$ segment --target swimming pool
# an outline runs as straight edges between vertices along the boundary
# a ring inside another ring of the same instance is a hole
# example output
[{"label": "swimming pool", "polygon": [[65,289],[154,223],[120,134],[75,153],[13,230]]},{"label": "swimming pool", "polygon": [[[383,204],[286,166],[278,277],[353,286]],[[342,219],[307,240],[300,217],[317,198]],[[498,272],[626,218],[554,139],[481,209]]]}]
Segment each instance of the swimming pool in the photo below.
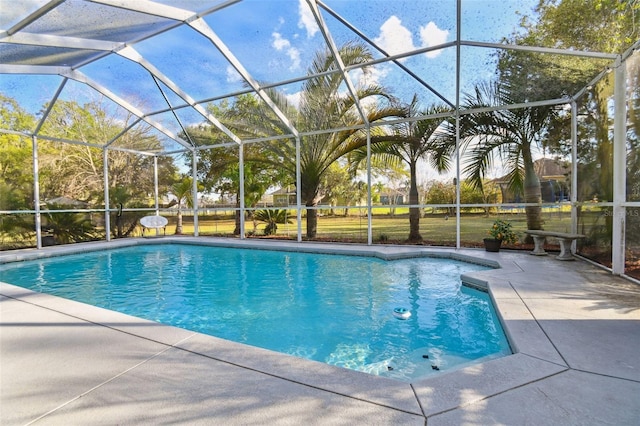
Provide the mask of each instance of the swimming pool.
[{"label": "swimming pool", "polygon": [[[406,381],[411,381],[476,361],[510,354],[509,346],[486,293],[460,285],[460,274],[486,269],[482,266],[448,259],[424,258],[401,259],[389,261],[373,257],[301,253],[175,244],[153,244],[0,265],[0,281],[219,337],[331,364]],[[411,314],[407,320],[393,315],[396,308],[402,308]]]}]

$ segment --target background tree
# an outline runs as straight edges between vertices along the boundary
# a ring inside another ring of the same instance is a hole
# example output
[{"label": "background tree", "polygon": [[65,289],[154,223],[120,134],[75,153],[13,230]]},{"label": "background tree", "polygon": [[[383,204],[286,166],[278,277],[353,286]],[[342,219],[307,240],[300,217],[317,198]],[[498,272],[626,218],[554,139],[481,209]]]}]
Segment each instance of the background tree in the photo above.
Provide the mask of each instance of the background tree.
[{"label": "background tree", "polygon": [[[463,115],[460,120],[460,137],[466,157],[463,172],[473,186],[482,190],[485,178],[492,169],[495,162],[499,160],[501,165],[506,169],[509,187],[514,193],[523,195],[528,229],[542,229],[543,224],[541,206],[542,200],[540,182],[534,167],[534,149],[542,149],[545,132],[549,123],[557,112],[554,106],[531,107],[512,109],[494,110],[486,109],[498,105],[509,105],[518,103],[522,100],[517,98],[521,93],[518,88],[512,95],[511,87],[503,83],[496,82],[477,86],[474,94],[466,95],[463,102],[463,109],[478,109],[487,111]],[[455,130],[452,125],[449,129],[449,144],[455,144]]]},{"label": "background tree", "polygon": [[[460,186],[460,200],[461,204],[494,204],[499,202],[499,194],[500,192],[498,187],[493,181],[485,181],[481,191],[475,185],[471,184],[466,180],[463,180]],[[484,212],[488,217],[489,213],[489,207],[483,207]],[[469,206],[461,209],[464,210],[470,210]]]},{"label": "background tree", "polygon": [[636,53],[629,61],[628,69],[630,94],[630,99],[628,104],[629,126],[629,130],[627,140],[628,144],[627,155],[627,201],[640,201],[640,138],[637,136],[640,131],[640,54]]},{"label": "background tree", "polygon": [[358,180],[351,174],[347,165],[343,165],[338,161],[332,165],[324,176],[322,184],[325,194],[324,199],[329,203],[331,210],[331,214],[335,215],[334,207],[338,205],[344,205],[344,210],[343,215],[347,217],[350,205],[358,204],[365,198],[367,193],[366,184]]},{"label": "background tree", "polygon": [[[638,39],[639,30],[637,23],[640,2],[613,0],[540,0],[534,11],[536,16],[533,20],[525,16],[521,22],[521,30],[514,34],[506,41],[511,44],[621,54]],[[610,65],[610,60],[531,52],[523,50],[506,50],[499,51],[497,72],[499,81],[508,85],[514,98],[527,101],[559,98],[563,95],[573,95],[601,72],[605,66]]]},{"label": "background tree", "polygon": [[364,181],[360,180],[356,180],[351,182],[350,188],[346,195],[345,203],[347,207],[345,207],[344,214],[345,218],[348,214],[348,206],[356,204],[360,206],[366,203],[368,191],[368,186]]},{"label": "background tree", "polygon": [[277,224],[292,223],[292,221],[288,218],[290,217],[286,209],[265,209],[261,210],[257,210],[253,216],[256,221],[259,221],[267,223],[264,229],[264,235],[275,235],[277,231]]},{"label": "background tree", "polygon": [[[356,107],[356,101],[344,88],[342,73],[329,72],[336,69],[333,56],[329,51],[318,52],[307,73],[311,76],[303,85],[298,106],[292,105],[284,94],[273,90],[268,91],[271,98],[281,111],[287,115],[298,131],[303,132],[343,127],[345,130],[303,136],[301,140],[300,175],[301,198],[307,207],[307,238],[315,238],[317,233],[317,204],[327,194],[323,191],[322,180],[333,163],[347,154],[363,146],[363,119]],[[267,106],[257,103],[244,105],[249,108],[229,120],[228,127],[258,137],[266,137],[291,133]],[[389,96],[384,88],[374,84],[367,84],[362,81],[357,82],[356,96],[368,106],[365,111],[367,121],[371,123],[399,114],[399,110],[386,102]],[[264,145],[265,149],[271,152],[272,156],[246,157],[251,160],[262,161],[287,172],[291,183],[295,183],[296,169],[295,141],[288,140]],[[361,65],[373,59],[371,52],[362,44],[348,43],[340,48],[340,55],[346,66]],[[365,75],[369,72],[366,67],[361,69]]]},{"label": "background tree", "polygon": [[[524,17],[520,26],[523,30],[509,39],[508,43],[619,54],[623,52],[639,39],[640,31],[636,21],[640,10],[640,3],[615,0],[541,0],[534,12],[539,15],[534,21]],[[512,94],[521,101],[558,98],[564,95],[573,95],[610,64],[610,60],[535,53],[525,51],[501,50],[498,59],[498,79],[509,86]],[[613,79],[607,76],[596,85],[589,87],[584,97],[578,100],[581,107],[580,114],[590,114],[591,125],[604,144],[608,144],[607,129],[609,122],[607,103],[613,94]],[[544,147],[563,155],[570,155],[569,114],[558,114],[550,124],[549,134]],[[579,141],[579,155],[588,157],[593,149],[593,144]],[[605,147],[602,153],[601,163],[606,164],[609,150]]]},{"label": "background tree", "polygon": [[[439,172],[450,170],[451,158],[456,146],[448,143],[441,130],[442,118],[427,118],[416,120],[414,118],[443,113],[445,109],[437,106],[433,106],[425,110],[420,110],[417,96],[413,96],[411,103],[404,109],[403,117],[411,120],[393,125],[391,134],[376,134],[371,136],[371,151],[373,156],[380,157],[386,164],[391,164],[399,159],[409,167],[409,215],[410,227],[408,241],[416,243],[423,240],[420,230],[420,223],[421,210],[418,206],[420,201],[417,177],[418,161],[423,160],[428,161],[429,165]],[[360,165],[366,158],[366,149],[360,149],[351,157],[354,163]]]},{"label": "background tree", "polygon": [[188,176],[182,176],[182,178],[171,186],[171,192],[176,199],[177,203],[177,220],[175,234],[178,235],[182,235],[183,231],[183,221],[182,212],[183,204],[191,208],[193,207],[193,179]]},{"label": "background tree", "polygon": [[[0,210],[9,210],[26,209],[33,206],[33,178],[32,155],[32,144],[30,138],[14,134],[0,133]],[[22,109],[15,100],[0,94],[0,126],[5,129],[28,132],[33,130],[35,126],[35,118]]]},{"label": "background tree", "polygon": [[137,214],[135,220],[127,220],[128,218],[124,211],[124,207],[132,198],[129,188],[122,186],[114,186],[109,190],[110,205],[116,208],[115,218],[111,214],[111,223],[115,223],[114,236],[116,238],[121,238],[129,235],[133,230],[137,224],[137,221],[143,214]]},{"label": "background tree", "polygon": [[[387,167],[381,168],[377,167],[376,178],[384,180],[383,190],[380,194],[380,202],[385,205],[385,197],[386,202],[389,206],[389,215],[394,216],[396,212],[396,205],[405,203],[405,198],[409,184],[409,172],[404,164],[398,159],[394,157],[387,157],[385,163]],[[379,156],[375,156],[377,164],[381,162]]]},{"label": "background tree", "polygon": [[[433,181],[428,185],[426,195],[426,200],[428,204],[455,204],[456,198],[456,189],[454,184],[440,181]],[[446,211],[448,215],[454,214],[454,207],[446,207]]]},{"label": "background tree", "polygon": [[[63,196],[97,205],[103,203],[104,193],[102,149],[94,146],[51,142],[41,142],[43,152],[40,153],[41,179],[41,197],[45,199]],[[131,116],[123,121],[108,111],[107,106],[98,101],[80,105],[76,102],[57,101],[41,130],[44,135],[68,139],[84,141],[90,144],[99,145],[111,140],[123,130]],[[108,170],[110,186],[117,187],[121,186],[129,188],[129,199],[137,206],[147,206],[154,189],[153,157],[114,150],[109,150]],[[126,142],[128,147],[152,150],[161,148],[160,142],[152,135],[149,127],[136,127],[121,136],[120,143]],[[171,157],[162,156],[158,158],[159,193],[165,194],[176,172],[176,168]]]},{"label": "background tree", "polygon": [[[0,210],[18,210],[33,209],[33,178],[32,155],[32,143],[30,138],[14,134],[0,133]],[[34,223],[32,219],[22,215],[0,215],[0,247],[20,247],[31,242],[34,232]],[[0,94],[0,126],[5,129],[28,132],[33,130],[35,125],[35,118],[22,109],[15,100]]]},{"label": "background tree", "polygon": [[[222,147],[201,151],[198,158],[198,171],[199,181],[202,185],[204,190],[233,195],[236,206],[234,234],[238,235],[240,231],[240,184],[239,149],[234,149],[227,147]],[[281,167],[274,167],[277,161],[268,159],[274,156],[272,152],[264,148],[261,144],[253,143],[244,145],[244,206],[251,208],[255,208],[262,197],[269,188],[283,184],[285,173]],[[219,132],[210,130],[199,133],[198,140],[216,141],[223,137]],[[254,232],[258,223],[254,222]]]},{"label": "background tree", "polygon": [[[48,212],[44,214],[43,226],[43,230],[53,236],[55,243],[60,244],[65,244],[83,242],[94,240],[100,237],[101,233],[97,231],[91,220],[90,215],[82,213],[62,212],[56,213]],[[73,206],[59,205],[51,205],[51,210],[62,210]]]},{"label": "background tree", "polygon": [[383,182],[378,181],[372,184],[372,203],[380,203],[381,201],[381,196],[385,189],[385,186]]},{"label": "background tree", "polygon": [[[510,43],[620,54],[638,40],[640,32],[637,22],[640,6],[640,2],[612,0],[541,0],[535,10],[539,17],[534,20],[524,19],[522,23],[523,32],[512,37]],[[527,100],[558,98],[564,95],[572,95],[584,87],[584,82],[595,78],[611,62],[607,60],[504,50],[499,57],[498,75],[500,80],[519,92],[517,98]],[[613,78],[609,75],[588,89],[579,100],[578,171],[580,200],[591,199],[596,193],[601,200],[612,201],[613,176],[611,168],[613,142],[609,130],[612,122],[608,105],[613,93]],[[544,148],[565,156],[570,156],[569,114],[557,114],[550,122]],[[604,214],[605,228],[610,235],[612,224],[612,216]]]}]

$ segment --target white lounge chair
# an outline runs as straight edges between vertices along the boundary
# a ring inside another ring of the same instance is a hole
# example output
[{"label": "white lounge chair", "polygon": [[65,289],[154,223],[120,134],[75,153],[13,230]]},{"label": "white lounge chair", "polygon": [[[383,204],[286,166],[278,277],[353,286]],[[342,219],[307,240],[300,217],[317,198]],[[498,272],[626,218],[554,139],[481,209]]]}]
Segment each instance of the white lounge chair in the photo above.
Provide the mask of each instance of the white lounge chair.
[{"label": "white lounge chair", "polygon": [[146,216],[140,219],[140,223],[143,229],[143,236],[146,229],[156,229],[156,236],[160,228],[164,229],[163,230],[163,234],[166,235],[166,226],[168,222],[167,218],[157,215],[149,215],[151,216]]}]

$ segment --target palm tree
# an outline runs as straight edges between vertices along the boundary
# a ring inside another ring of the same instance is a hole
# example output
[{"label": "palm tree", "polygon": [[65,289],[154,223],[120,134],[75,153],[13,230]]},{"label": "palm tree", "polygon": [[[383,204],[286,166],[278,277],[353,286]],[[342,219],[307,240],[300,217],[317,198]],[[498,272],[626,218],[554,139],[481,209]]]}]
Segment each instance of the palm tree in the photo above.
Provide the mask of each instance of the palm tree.
[{"label": "palm tree", "polygon": [[[99,235],[89,216],[81,213],[73,213],[69,212],[57,213],[46,212],[46,230],[53,236],[56,243],[61,244],[67,244],[77,242],[91,241],[99,237]],[[62,205],[53,204],[48,206],[54,210],[63,209],[73,207]]]},{"label": "palm tree", "polygon": [[189,177],[185,176],[179,181],[173,184],[171,188],[173,194],[177,200],[177,221],[175,233],[177,235],[181,235],[183,231],[183,227],[182,208],[183,202],[186,202],[187,206],[192,207],[193,205],[193,198],[192,194],[193,186],[193,180]]},{"label": "palm tree", "polygon": [[254,220],[265,222],[266,224],[264,231],[264,235],[275,235],[277,230],[277,224],[280,223],[281,224],[292,223],[289,218],[288,213],[286,209],[277,209],[273,210],[267,209],[255,211],[254,216]]},{"label": "palm tree", "polygon": [[[514,193],[524,195],[526,217],[528,229],[542,229],[541,201],[542,203],[540,182],[534,168],[533,149],[537,147],[543,147],[543,138],[549,122],[557,114],[553,106],[540,106],[512,109],[490,110],[464,115],[460,118],[460,137],[464,151],[469,153],[468,163],[462,171],[469,176],[469,182],[476,188],[482,190],[484,179],[496,160],[500,159],[507,168],[509,187]],[[501,105],[510,105],[518,103],[508,85],[495,82],[477,86],[474,95],[465,97],[463,109],[484,109]],[[455,144],[454,126],[449,127],[449,144]]]},{"label": "palm tree", "polygon": [[[329,71],[335,70],[335,60],[329,51],[318,53],[308,71],[308,75],[314,75],[303,84],[298,108],[292,105],[284,95],[274,90],[267,91],[273,101],[291,120],[300,133],[335,128],[347,129],[319,134],[312,134],[301,138],[300,172],[301,197],[307,208],[307,238],[315,238],[317,233],[317,205],[324,195],[322,183],[323,177],[333,163],[347,154],[365,145],[367,141],[362,128],[364,121],[357,108],[357,101],[345,90],[342,73]],[[229,117],[232,121],[226,125],[234,130],[261,137],[277,134],[287,134],[291,131],[268,109],[256,103],[254,110],[245,105],[241,116]],[[358,100],[370,99],[364,112],[367,122],[371,123],[400,114],[400,109],[386,102],[390,97],[382,87],[374,84],[358,84],[355,89]],[[265,144],[265,149],[274,154],[270,156],[245,157],[247,161],[265,161],[280,169],[284,169],[292,179],[296,176],[296,153],[294,140]],[[345,66],[357,66],[372,60],[373,56],[365,45],[354,43],[348,43],[338,50]],[[361,70],[367,74],[366,67]]]},{"label": "palm tree", "polygon": [[[109,194],[110,196],[110,202],[118,208],[115,219],[116,228],[115,233],[115,238],[121,238],[127,236],[130,230],[132,230],[130,220],[129,223],[129,231],[124,231],[126,219],[124,216],[123,208],[125,204],[129,203],[133,197],[130,190],[124,186],[118,185],[110,190]],[[137,220],[135,220],[132,227],[135,227]]]},{"label": "palm tree", "polygon": [[[394,125],[392,134],[388,135],[380,134],[371,137],[371,153],[387,165],[399,161],[409,166],[410,181],[409,202],[411,206],[409,215],[410,227],[408,242],[420,243],[423,239],[420,233],[420,223],[419,195],[417,179],[417,167],[419,159],[429,160],[431,166],[440,172],[449,170],[452,156],[455,150],[455,144],[448,143],[442,128],[443,118],[426,118],[417,120],[410,120]],[[433,106],[422,112],[419,108],[417,97],[415,94],[410,104],[406,107],[404,116],[408,118],[433,115],[446,112],[445,107]],[[354,153],[351,159],[356,167],[366,158],[366,152],[363,148]]]}]

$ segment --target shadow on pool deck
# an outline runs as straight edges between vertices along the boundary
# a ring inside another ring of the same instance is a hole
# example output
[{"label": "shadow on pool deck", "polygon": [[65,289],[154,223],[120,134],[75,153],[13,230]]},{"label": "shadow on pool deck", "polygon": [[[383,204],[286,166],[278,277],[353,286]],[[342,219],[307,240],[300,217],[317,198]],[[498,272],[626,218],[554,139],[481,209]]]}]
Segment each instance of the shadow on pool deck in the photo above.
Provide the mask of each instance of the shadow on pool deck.
[{"label": "shadow on pool deck", "polygon": [[[487,283],[516,354],[442,374],[411,385],[215,338],[0,283],[0,421],[1,425],[36,424],[194,423],[261,424],[405,424],[428,425],[489,424],[583,425],[588,424],[639,425],[640,419],[640,287],[581,261],[567,263],[520,253],[402,247],[331,246],[319,245],[324,250],[353,250],[362,254],[375,251],[393,255],[411,250],[468,256],[502,264],[503,269],[472,274],[472,280]],[[314,244],[246,242],[264,247],[313,248]],[[28,256],[29,251],[0,253],[0,261]],[[58,250],[69,252],[70,248],[51,247],[37,252],[37,257]],[[116,247],[113,243],[96,243],[92,248]],[[220,240],[197,238],[197,242]]]}]

